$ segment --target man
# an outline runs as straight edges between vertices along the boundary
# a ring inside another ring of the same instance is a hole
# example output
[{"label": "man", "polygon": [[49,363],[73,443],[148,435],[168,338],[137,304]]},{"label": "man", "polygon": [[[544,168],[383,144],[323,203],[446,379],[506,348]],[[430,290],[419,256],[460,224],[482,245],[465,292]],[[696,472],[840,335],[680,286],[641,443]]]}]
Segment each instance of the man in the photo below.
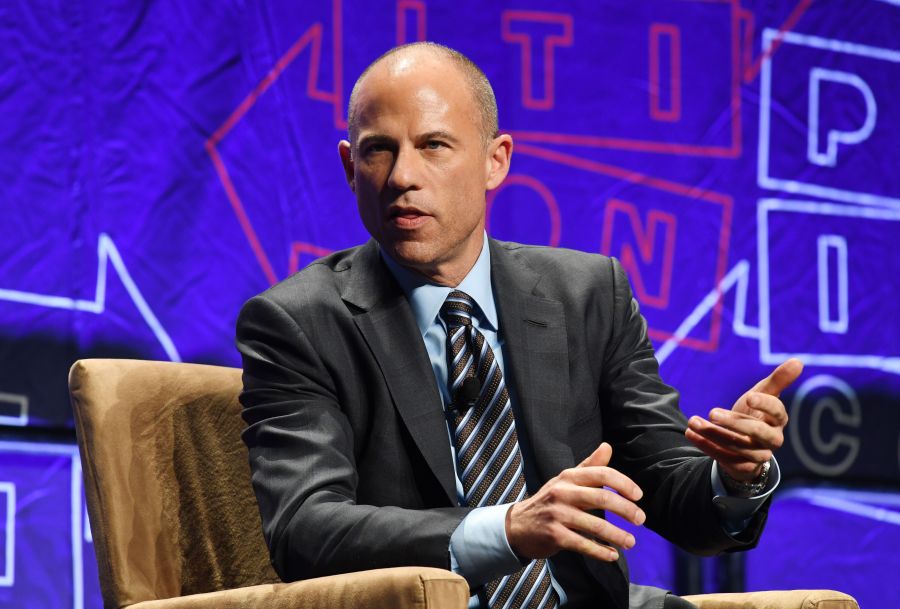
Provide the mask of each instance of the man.
[{"label": "man", "polygon": [[420,43],[395,49],[372,64],[356,82],[349,105],[349,140],[339,143],[340,158],[372,242],[319,261],[245,304],[238,323],[238,345],[244,359],[244,414],[255,489],[274,566],[285,580],[399,565],[450,567],[469,580],[474,607],[676,607],[681,600],[656,590],[629,587],[621,549],[634,546],[634,537],[602,518],[606,509],[636,524],[644,523],[690,551],[708,554],[755,545],[778,472],[769,470],[772,451],[781,444],[787,416],[777,395],[801,373],[801,364],[791,359],[739,399],[731,410],[713,409],[708,420],[695,416],[688,426],[678,408],[676,391],[662,383],[643,321],[619,263],[603,256],[495,242],[485,236],[485,192],[500,185],[509,170],[513,139],[497,133],[496,103],[486,77],[463,55],[439,45]]}]

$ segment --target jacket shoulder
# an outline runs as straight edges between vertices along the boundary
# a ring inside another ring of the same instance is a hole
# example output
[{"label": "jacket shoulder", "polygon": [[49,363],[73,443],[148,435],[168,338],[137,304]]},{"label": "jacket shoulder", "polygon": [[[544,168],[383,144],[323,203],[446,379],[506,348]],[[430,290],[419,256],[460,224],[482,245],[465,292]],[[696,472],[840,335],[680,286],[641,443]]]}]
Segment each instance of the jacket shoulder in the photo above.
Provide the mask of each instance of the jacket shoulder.
[{"label": "jacket shoulder", "polygon": [[352,266],[354,260],[365,245],[335,252],[314,261],[304,268],[270,287],[244,303],[239,320],[260,309],[267,310],[273,307],[277,308],[298,320],[310,315],[315,315],[320,309],[334,311],[341,300],[341,292],[345,274]]},{"label": "jacket shoulder", "polygon": [[288,301],[296,302],[297,291],[301,291],[306,295],[306,299],[316,294],[323,295],[330,293],[336,293],[339,288],[342,274],[351,268],[354,259],[364,245],[331,253],[312,262],[307,266],[268,288],[257,296],[278,302]]},{"label": "jacket shoulder", "polygon": [[624,278],[624,274],[618,261],[612,257],[570,249],[520,244],[512,242],[498,242],[496,246],[502,254],[527,267],[541,277],[540,286],[542,290],[565,294],[584,289],[598,289],[602,290],[613,289],[617,281]]}]

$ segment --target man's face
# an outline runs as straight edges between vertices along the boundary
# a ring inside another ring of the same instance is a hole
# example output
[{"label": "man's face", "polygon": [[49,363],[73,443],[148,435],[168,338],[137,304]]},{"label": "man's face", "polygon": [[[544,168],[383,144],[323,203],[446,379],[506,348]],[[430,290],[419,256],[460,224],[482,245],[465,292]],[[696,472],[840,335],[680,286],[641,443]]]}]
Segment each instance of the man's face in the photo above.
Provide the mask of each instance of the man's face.
[{"label": "man's face", "polygon": [[340,149],[348,180],[356,195],[361,218],[368,231],[394,259],[438,282],[453,285],[462,279],[474,263],[481,249],[485,220],[485,190],[498,186],[507,172],[510,143],[501,153],[506,155],[502,175],[498,176],[495,157],[499,139],[487,145],[480,128],[480,114],[464,76],[450,61],[421,53],[410,53],[378,65],[367,75],[357,96],[356,109],[356,143],[341,142]]}]

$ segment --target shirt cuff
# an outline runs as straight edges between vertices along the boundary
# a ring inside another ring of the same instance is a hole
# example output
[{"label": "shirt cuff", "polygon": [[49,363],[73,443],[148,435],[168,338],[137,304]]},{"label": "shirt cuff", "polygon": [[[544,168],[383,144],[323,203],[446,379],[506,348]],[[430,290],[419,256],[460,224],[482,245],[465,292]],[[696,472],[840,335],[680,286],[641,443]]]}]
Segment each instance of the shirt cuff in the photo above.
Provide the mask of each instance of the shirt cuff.
[{"label": "shirt cuff", "polygon": [[713,493],[713,502],[720,514],[725,531],[730,535],[734,536],[739,534],[746,528],[753,516],[777,487],[780,481],[780,470],[776,460],[773,456],[770,461],[770,467],[766,485],[761,494],[747,498],[736,497],[728,494],[720,475],[717,462],[713,462],[711,473],[711,478]]},{"label": "shirt cuff", "polygon": [[508,543],[505,527],[506,514],[512,503],[474,508],[459,524],[450,539],[450,554],[451,570],[465,578],[472,590],[494,579],[517,571],[522,565]]}]

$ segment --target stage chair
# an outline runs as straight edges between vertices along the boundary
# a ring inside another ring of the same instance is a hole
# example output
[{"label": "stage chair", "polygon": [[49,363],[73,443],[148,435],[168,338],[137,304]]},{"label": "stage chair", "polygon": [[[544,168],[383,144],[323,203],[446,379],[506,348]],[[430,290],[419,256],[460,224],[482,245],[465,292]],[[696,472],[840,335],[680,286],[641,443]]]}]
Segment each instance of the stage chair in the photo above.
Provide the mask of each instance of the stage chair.
[{"label": "stage chair", "polygon": [[[280,582],[269,562],[256,501],[251,488],[247,451],[239,436],[244,424],[240,416],[241,370],[226,367],[146,361],[97,359],[77,361],[69,373],[69,383],[84,474],[86,495],[105,608],[147,609],[205,609],[260,608],[275,609],[364,608],[466,609],[469,591],[464,579],[448,571],[416,567],[375,570],[289,583]],[[703,609],[859,609],[855,601],[847,595],[826,590],[703,595],[688,598]]]},{"label": "stage chair", "polygon": [[140,609],[230,609],[234,608],[305,609],[378,607],[406,609],[466,609],[469,595],[465,580],[451,572],[432,568],[394,568],[342,575],[282,584],[269,561],[256,500],[251,487],[248,455],[239,435],[244,426],[237,398],[242,385],[240,369],[150,361],[99,360],[77,361],[68,374],[84,474],[87,502],[105,607]]}]

